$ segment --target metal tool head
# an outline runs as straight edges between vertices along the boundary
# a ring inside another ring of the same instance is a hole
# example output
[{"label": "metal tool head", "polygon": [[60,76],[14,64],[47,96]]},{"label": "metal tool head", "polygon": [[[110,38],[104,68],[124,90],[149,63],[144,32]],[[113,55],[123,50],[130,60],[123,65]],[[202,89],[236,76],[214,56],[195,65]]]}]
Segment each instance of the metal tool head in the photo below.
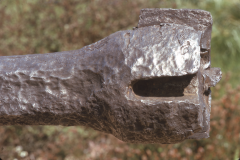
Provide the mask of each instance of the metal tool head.
[{"label": "metal tool head", "polygon": [[1,87],[0,121],[1,125],[19,124],[64,125],[85,125],[106,133],[112,134],[123,141],[135,143],[176,143],[190,138],[197,139],[209,137],[209,127],[211,104],[211,94],[210,87],[215,85],[221,78],[221,69],[210,67],[210,48],[212,21],[210,13],[202,10],[184,9],[142,9],[138,26],[133,30],[119,31],[93,44],[74,51],[45,54],[40,54],[20,56],[9,56],[0,58],[0,79]]}]

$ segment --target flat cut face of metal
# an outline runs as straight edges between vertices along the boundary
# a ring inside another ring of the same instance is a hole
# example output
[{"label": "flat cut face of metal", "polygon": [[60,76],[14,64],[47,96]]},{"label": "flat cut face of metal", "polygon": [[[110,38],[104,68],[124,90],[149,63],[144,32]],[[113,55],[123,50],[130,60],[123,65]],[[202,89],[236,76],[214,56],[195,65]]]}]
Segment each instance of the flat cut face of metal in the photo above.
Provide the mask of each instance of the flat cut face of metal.
[{"label": "flat cut face of metal", "polygon": [[200,48],[201,32],[194,29],[194,28],[177,24],[160,24],[162,25],[157,25],[145,27],[140,28],[131,32],[125,33],[129,35],[129,43],[125,52],[125,56],[129,58],[125,62],[131,69],[131,73],[134,77],[138,79],[142,79],[151,77],[170,76],[180,76],[184,75],[197,73],[200,67]]},{"label": "flat cut face of metal", "polygon": [[210,13],[202,10],[182,9],[178,10],[172,9],[142,9],[138,26],[133,30],[119,31],[95,43],[78,50],[55,53],[0,57],[0,125],[63,125],[67,126],[80,125],[88,126],[100,131],[111,134],[124,141],[134,143],[177,143],[189,139],[207,138],[209,136],[211,103],[211,92],[210,88],[218,83],[221,78],[221,69],[210,67],[210,48],[212,21]]}]

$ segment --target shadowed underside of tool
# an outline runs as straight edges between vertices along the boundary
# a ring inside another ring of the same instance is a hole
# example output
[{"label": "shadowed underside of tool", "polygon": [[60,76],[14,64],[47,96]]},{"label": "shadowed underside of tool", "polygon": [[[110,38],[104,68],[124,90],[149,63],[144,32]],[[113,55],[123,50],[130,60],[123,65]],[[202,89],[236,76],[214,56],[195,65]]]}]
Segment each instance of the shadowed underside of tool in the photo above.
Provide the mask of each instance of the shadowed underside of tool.
[{"label": "shadowed underside of tool", "polygon": [[210,13],[202,10],[182,9],[178,10],[172,9],[142,9],[138,26],[133,30],[119,31],[95,43],[78,50],[55,53],[0,57],[0,125],[63,125],[67,126],[78,125],[88,126],[100,131],[112,134],[123,141],[135,143],[176,143],[190,138],[197,139],[209,137],[209,127],[211,104],[211,94],[210,87],[215,85],[221,78],[221,72],[219,68],[210,68],[210,47],[212,20]]}]

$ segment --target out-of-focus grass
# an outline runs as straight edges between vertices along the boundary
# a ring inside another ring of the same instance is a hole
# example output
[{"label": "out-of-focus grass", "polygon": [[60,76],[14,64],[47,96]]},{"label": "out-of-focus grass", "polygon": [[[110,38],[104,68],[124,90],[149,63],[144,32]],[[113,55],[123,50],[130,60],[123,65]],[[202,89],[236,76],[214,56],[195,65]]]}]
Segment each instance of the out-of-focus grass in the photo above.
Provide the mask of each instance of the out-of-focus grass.
[{"label": "out-of-focus grass", "polygon": [[195,8],[207,10],[213,15],[214,22],[212,36],[212,66],[221,68],[224,72],[223,78],[213,91],[214,100],[212,105],[211,128],[210,138],[202,140],[188,140],[181,143],[172,145],[150,144],[131,144],[125,143],[111,136],[93,130],[89,128],[79,127],[45,126],[10,126],[0,127],[0,156],[3,160],[14,159],[37,159],[41,160],[50,159],[116,159],[155,159],[229,159],[239,157],[240,131],[240,111],[239,94],[240,88],[237,87],[239,81],[240,61],[240,4],[239,0],[209,0],[205,1],[195,0],[188,0],[184,1],[178,0],[138,0],[134,1],[112,0],[43,0],[39,1],[25,0],[21,1],[11,0],[0,0],[0,55],[16,55],[23,54],[44,53],[78,49],[84,46],[97,41],[119,30],[131,29],[137,25],[139,13],[142,8]]}]

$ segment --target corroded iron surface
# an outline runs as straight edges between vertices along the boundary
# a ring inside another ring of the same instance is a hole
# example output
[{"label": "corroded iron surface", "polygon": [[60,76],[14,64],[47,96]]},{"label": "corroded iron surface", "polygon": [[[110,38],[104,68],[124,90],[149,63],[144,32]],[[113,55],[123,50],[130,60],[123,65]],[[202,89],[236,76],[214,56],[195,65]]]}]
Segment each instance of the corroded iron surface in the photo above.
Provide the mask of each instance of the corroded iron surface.
[{"label": "corroded iron surface", "polygon": [[89,126],[99,131],[112,134],[123,141],[137,143],[176,143],[191,138],[196,139],[208,137],[211,105],[211,94],[210,87],[215,85],[221,78],[221,72],[219,68],[210,68],[210,47],[212,20],[210,13],[205,11],[185,9],[178,10],[170,9],[142,9],[138,26],[133,30],[119,31],[95,43],[78,50],[55,53],[0,57],[0,125],[63,125],[67,126],[78,125]]}]

